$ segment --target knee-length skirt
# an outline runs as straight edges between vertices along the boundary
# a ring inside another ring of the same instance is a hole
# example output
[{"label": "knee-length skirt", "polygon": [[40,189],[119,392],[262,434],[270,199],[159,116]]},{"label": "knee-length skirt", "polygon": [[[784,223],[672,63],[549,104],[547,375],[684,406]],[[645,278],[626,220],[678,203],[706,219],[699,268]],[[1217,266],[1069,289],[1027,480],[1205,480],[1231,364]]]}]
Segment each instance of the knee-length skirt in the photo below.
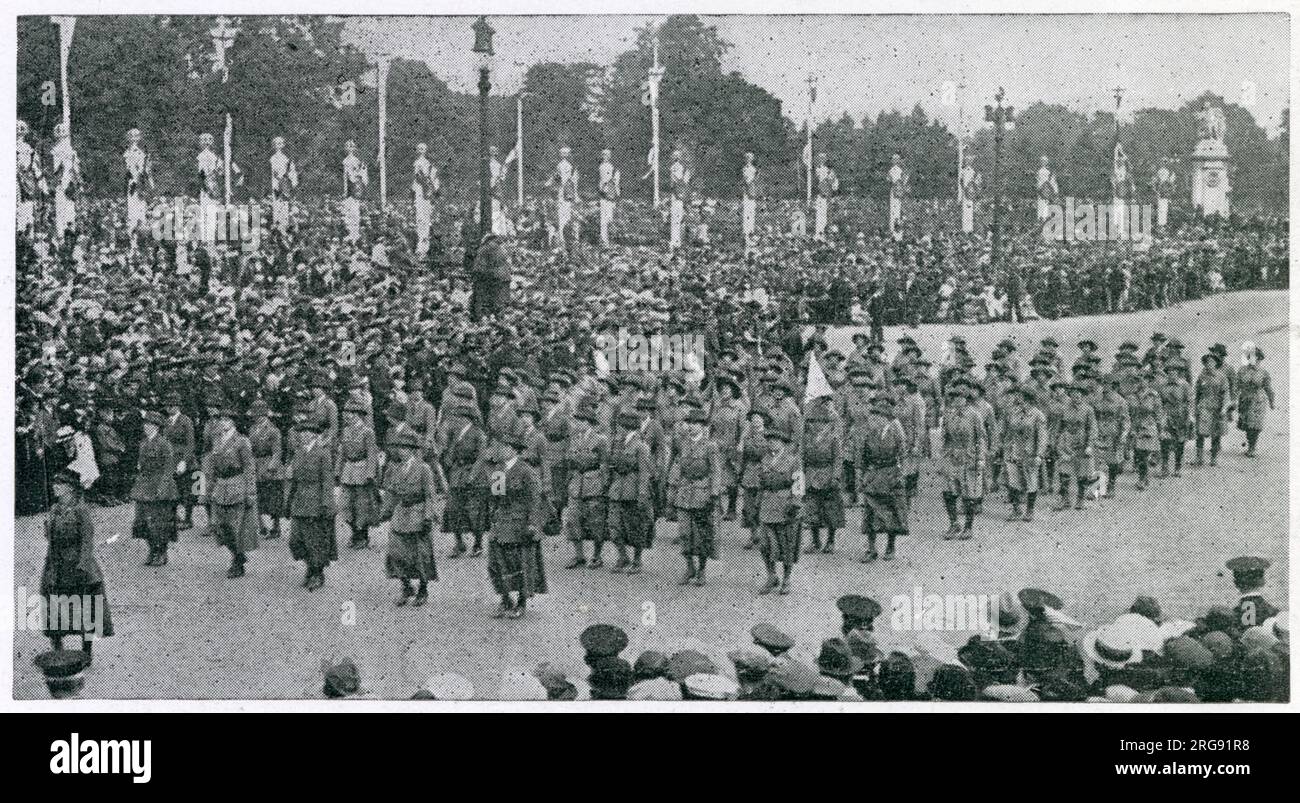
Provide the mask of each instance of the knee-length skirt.
[{"label": "knee-length skirt", "polygon": [[169,542],[178,540],[175,501],[160,501],[146,502],[136,502],[135,517],[132,528],[132,537],[146,540],[152,548],[166,546]]},{"label": "knee-length skirt", "polygon": [[547,587],[540,543],[534,542],[523,544],[515,543],[503,544],[490,539],[488,546],[488,572],[495,592],[500,595],[512,592],[519,592],[530,596],[546,593]]},{"label": "knee-length skirt", "polygon": [[449,491],[443,517],[441,530],[446,533],[485,532],[488,528],[488,514],[489,494],[484,490],[469,488],[458,488]]},{"label": "knee-length skirt", "polygon": [[283,480],[275,479],[262,479],[257,481],[258,508],[260,514],[278,518],[283,517],[284,499],[284,487]]},{"label": "knee-length skirt", "polygon": [[648,548],[653,538],[653,516],[648,507],[644,507],[637,501],[611,500],[608,505],[607,516],[607,524],[610,540],[629,546],[640,548]]},{"label": "knee-length skirt", "polygon": [[682,554],[689,557],[702,557],[712,559],[717,557],[714,519],[712,507],[701,509],[679,509],[678,514],[678,521],[681,537]]},{"label": "knee-length skirt", "polygon": [[341,486],[339,513],[350,526],[358,528],[375,526],[379,519],[379,499],[377,490],[372,482],[361,485],[347,485]]},{"label": "knee-length skirt", "polygon": [[231,505],[209,504],[210,523],[209,529],[219,545],[240,553],[251,551],[258,546],[259,525],[257,507],[253,504],[241,504]]},{"label": "knee-length skirt", "polygon": [[436,581],[438,577],[435,557],[433,553],[433,540],[431,532],[390,533],[385,563],[388,576],[395,579]]},{"label": "knee-length skirt", "polygon": [[864,501],[862,527],[864,534],[869,532],[903,534],[908,532],[907,512],[908,507],[905,493],[901,489],[888,493],[864,493]]},{"label": "knee-length skirt", "polygon": [[763,523],[760,529],[760,551],[766,559],[776,563],[789,564],[797,564],[800,554],[801,528],[795,521],[771,524]]},{"label": "knee-length skirt", "polygon": [[833,487],[824,489],[809,489],[806,494],[804,502],[803,521],[804,525],[811,528],[827,528],[832,530],[843,528],[845,520],[842,497],[838,488]]},{"label": "knee-length skirt", "polygon": [[290,551],[293,558],[305,562],[310,568],[322,568],[338,558],[337,541],[333,518],[313,517],[292,517],[291,524]]}]

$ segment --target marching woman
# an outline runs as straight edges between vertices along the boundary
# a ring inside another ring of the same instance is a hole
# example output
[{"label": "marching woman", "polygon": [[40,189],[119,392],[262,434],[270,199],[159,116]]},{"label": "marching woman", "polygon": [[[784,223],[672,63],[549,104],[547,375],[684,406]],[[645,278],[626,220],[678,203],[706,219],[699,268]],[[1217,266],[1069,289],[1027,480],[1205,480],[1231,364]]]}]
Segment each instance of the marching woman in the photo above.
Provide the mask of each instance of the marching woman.
[{"label": "marching woman", "polygon": [[369,529],[378,517],[376,480],[379,474],[379,453],[374,432],[366,420],[370,410],[362,398],[349,398],[344,407],[344,426],[342,431],[336,472],[341,489],[341,512],[351,531],[350,548],[356,549],[369,547]]},{"label": "marching woman", "polygon": [[[47,605],[46,635],[51,639],[53,649],[60,650],[65,636],[74,635],[82,639],[83,649],[89,659],[94,638],[113,636],[113,627],[104,589],[103,576],[94,555],[95,532],[91,514],[83,499],[80,477],[72,470],[62,470],[53,479],[54,503],[48,513],[45,528],[48,547],[41,578],[40,592]],[[67,621],[62,614],[72,610],[72,605],[49,603],[71,598],[79,599],[80,622]]]},{"label": "marching woman", "polygon": [[223,406],[212,423],[212,446],[203,461],[203,487],[198,504],[207,506],[210,512],[210,530],[219,544],[230,550],[232,561],[226,577],[234,579],[245,576],[246,554],[258,546],[258,528],[256,466],[248,438],[236,431],[230,408]]},{"label": "marching woman", "polygon": [[307,417],[298,426],[302,438],[291,461],[288,498],[291,521],[290,551],[293,557],[306,563],[306,571],[302,585],[310,592],[324,586],[323,570],[338,557],[336,533],[334,523],[334,470],[330,442],[321,434],[324,430],[323,422],[314,417]]},{"label": "marching woman", "polygon": [[[271,422],[269,405],[261,398],[251,403],[248,414],[251,423],[248,435],[256,467],[259,531],[263,538],[278,538],[281,533],[281,519],[283,515],[284,495],[282,448],[282,438],[280,430]],[[269,528],[264,525],[268,520],[270,524]]]},{"label": "marching woman", "polygon": [[176,462],[170,441],[161,434],[163,419],[159,413],[151,411],[144,413],[142,424],[144,439],[139,448],[136,479],[130,495],[135,504],[135,517],[132,530],[133,537],[145,539],[149,546],[149,554],[144,566],[162,566],[167,564],[167,552],[170,542],[177,540],[176,507],[179,496],[174,477]]},{"label": "marching woman", "polygon": [[1133,399],[1131,413],[1134,450],[1133,455],[1134,464],[1138,475],[1136,490],[1143,490],[1148,487],[1149,467],[1156,452],[1160,449],[1166,424],[1165,407],[1161,395],[1153,386],[1153,375],[1149,368],[1138,373],[1138,390]]},{"label": "marching woman", "polygon": [[1258,439],[1266,418],[1265,401],[1269,410],[1274,410],[1274,395],[1269,374],[1260,364],[1264,359],[1264,352],[1252,343],[1243,343],[1244,365],[1237,373],[1238,411],[1237,427],[1246,433],[1247,443],[1246,457],[1255,457]]},{"label": "marching woman", "polygon": [[[427,583],[438,579],[433,547],[433,528],[436,517],[435,505],[436,499],[434,473],[426,462],[420,458],[421,442],[411,430],[403,428],[390,436],[389,443],[398,458],[385,467],[381,518],[389,522],[390,532],[386,562],[388,576],[401,581],[401,593],[394,604],[403,606],[410,602],[415,606],[421,606],[428,600]],[[418,592],[412,585],[412,580],[418,581]]]},{"label": "marching woman", "polygon": [[528,597],[546,592],[546,581],[540,546],[541,527],[543,523],[543,495],[545,490],[535,468],[520,456],[527,445],[518,433],[506,433],[501,439],[488,464],[489,497],[492,503],[491,532],[488,547],[488,573],[494,589],[502,600],[493,617],[517,619],[525,614]]},{"label": "marching woman", "polygon": [[[794,496],[799,491],[795,487],[800,464],[789,443],[789,435],[783,428],[774,427],[765,431],[769,449],[760,466],[760,496],[759,503],[760,549],[767,572],[766,582],[759,590],[759,594],[766,594],[779,589],[780,594],[788,594],[792,566],[798,561],[800,550],[799,500]],[[782,565],[782,575],[779,580],[775,569],[778,563]]]}]

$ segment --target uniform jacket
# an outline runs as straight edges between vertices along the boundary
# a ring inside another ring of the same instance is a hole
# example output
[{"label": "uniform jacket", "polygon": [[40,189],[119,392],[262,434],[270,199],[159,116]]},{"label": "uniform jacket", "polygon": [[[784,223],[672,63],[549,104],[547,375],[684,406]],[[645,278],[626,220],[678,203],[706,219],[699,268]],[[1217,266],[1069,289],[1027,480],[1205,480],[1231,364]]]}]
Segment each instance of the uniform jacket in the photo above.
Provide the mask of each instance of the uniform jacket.
[{"label": "uniform jacket", "polygon": [[1023,464],[1035,459],[1044,459],[1048,444],[1048,428],[1045,414],[1036,407],[1025,405],[1019,409],[1013,407],[1008,411],[1006,421],[1001,431],[1003,459],[1010,464]]},{"label": "uniform jacket", "polygon": [[502,544],[527,544],[537,540],[542,526],[542,500],[545,490],[535,469],[521,458],[517,457],[511,465],[492,465],[492,472],[501,471],[504,475],[500,485],[493,487],[490,497],[492,507],[491,522],[491,539]]},{"label": "uniform jacket", "polygon": [[860,449],[858,453],[859,484],[864,492],[870,494],[891,494],[900,486],[902,465],[907,455],[907,436],[902,424],[897,420],[873,413],[864,423]]},{"label": "uniform jacket", "polygon": [[213,448],[204,458],[203,469],[206,501],[219,505],[233,505],[256,501],[257,495],[256,465],[248,438],[231,429],[227,437],[214,439]]},{"label": "uniform jacket", "polygon": [[685,438],[681,443],[669,475],[669,485],[672,491],[670,498],[675,507],[687,510],[700,510],[709,508],[722,491],[722,478],[721,457],[717,445],[704,434],[698,439]]},{"label": "uniform jacket", "polygon": [[568,492],[570,498],[597,498],[605,495],[608,482],[608,460],[610,445],[608,438],[598,429],[593,428],[585,432],[577,432],[571,433],[565,460],[569,473],[570,482]]},{"label": "uniform jacket", "polygon": [[385,466],[381,518],[390,521],[390,532],[407,534],[423,532],[427,523],[432,522],[436,515],[436,497],[433,471],[418,455],[413,455],[403,463],[392,462]]},{"label": "uniform jacket", "polygon": [[766,455],[760,466],[759,524],[782,524],[790,521],[797,517],[799,507],[793,494],[792,489],[797,473],[800,469],[798,456],[789,449],[784,449],[780,455]]},{"label": "uniform jacket", "polygon": [[1055,440],[1056,451],[1061,460],[1066,460],[1083,456],[1086,449],[1095,449],[1097,437],[1097,428],[1094,410],[1087,404],[1082,402],[1075,404],[1067,403],[1061,408]]},{"label": "uniform jacket", "polygon": [[804,432],[802,453],[806,487],[809,490],[837,489],[842,475],[845,455],[839,433],[840,428],[836,422],[828,421],[819,426],[810,422]]},{"label": "uniform jacket", "polygon": [[453,490],[465,489],[472,483],[472,475],[474,467],[484,455],[487,443],[485,434],[473,423],[458,417],[453,417],[440,426],[438,436],[440,462],[447,480],[448,487]]},{"label": "uniform jacket", "polygon": [[345,427],[340,435],[337,462],[335,469],[340,484],[350,486],[364,485],[378,479],[379,475],[379,451],[373,430],[362,420],[355,424]]},{"label": "uniform jacket", "polygon": [[1131,413],[1135,448],[1148,452],[1158,450],[1166,426],[1165,421],[1164,405],[1160,395],[1155,389],[1149,388],[1144,391],[1140,391],[1135,398]]},{"label": "uniform jacket", "polygon": [[248,437],[256,465],[256,473],[258,481],[271,481],[283,479],[282,435],[279,429],[267,419],[256,424],[249,430]]},{"label": "uniform jacket", "polygon": [[619,430],[612,440],[609,454],[610,478],[607,494],[610,501],[638,502],[649,506],[651,497],[651,488],[654,477],[654,467],[649,446],[640,436],[638,430]]},{"label": "uniform jacket", "polygon": [[176,464],[170,441],[161,434],[141,442],[137,462],[137,472],[130,499],[139,502],[176,501],[179,497],[174,475]]},{"label": "uniform jacket", "polygon": [[942,452],[945,462],[953,469],[974,469],[986,462],[988,454],[987,431],[979,412],[968,404],[960,410],[950,407],[945,413],[942,426]]},{"label": "uniform jacket", "polygon": [[296,451],[292,461],[291,472],[292,479],[289,488],[289,516],[299,518],[330,518],[334,512],[334,471],[329,446],[323,435],[317,436],[313,435],[313,439]]}]

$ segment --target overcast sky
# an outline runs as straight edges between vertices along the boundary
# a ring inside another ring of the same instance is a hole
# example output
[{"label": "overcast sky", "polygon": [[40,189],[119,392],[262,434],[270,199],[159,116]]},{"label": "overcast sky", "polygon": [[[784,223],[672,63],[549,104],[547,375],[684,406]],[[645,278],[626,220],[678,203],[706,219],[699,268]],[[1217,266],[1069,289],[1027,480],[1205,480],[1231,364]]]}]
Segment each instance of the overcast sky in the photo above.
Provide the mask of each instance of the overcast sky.
[{"label": "overcast sky", "polygon": [[[1122,110],[1151,106],[1174,108],[1208,89],[1249,107],[1259,123],[1275,135],[1281,110],[1288,105],[1289,29],[1285,15],[1185,15],[840,16],[836,15],[704,16],[733,46],[724,59],[724,69],[735,70],[781,99],[786,114],[799,120],[807,111],[807,74],[819,76],[817,117],[874,114],[890,109],[908,110],[919,100],[931,115],[956,124],[958,108],[944,104],[944,81],[960,82],[964,74],[967,119],[975,122],[999,85],[1006,87],[1008,102],[1021,108],[1038,99],[1089,113],[1114,107],[1113,87],[1125,87]],[[497,31],[493,92],[514,93],[529,65],[542,61],[609,63],[632,45],[637,28],[662,16],[496,16],[490,19]],[[423,60],[453,87],[465,91],[473,85],[469,49],[473,43],[469,17],[353,17],[347,23],[349,38],[364,50]]]}]

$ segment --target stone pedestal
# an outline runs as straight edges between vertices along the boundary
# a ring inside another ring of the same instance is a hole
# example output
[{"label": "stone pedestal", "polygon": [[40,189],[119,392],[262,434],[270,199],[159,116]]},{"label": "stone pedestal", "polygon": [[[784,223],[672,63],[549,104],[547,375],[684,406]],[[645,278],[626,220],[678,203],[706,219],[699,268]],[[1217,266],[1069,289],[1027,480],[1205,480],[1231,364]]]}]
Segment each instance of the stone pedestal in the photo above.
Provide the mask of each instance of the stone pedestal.
[{"label": "stone pedestal", "polygon": [[1230,190],[1228,174],[1229,153],[1221,141],[1212,139],[1203,139],[1198,144],[1193,154],[1192,198],[1193,206],[1206,215],[1216,215],[1227,217],[1230,210]]}]

